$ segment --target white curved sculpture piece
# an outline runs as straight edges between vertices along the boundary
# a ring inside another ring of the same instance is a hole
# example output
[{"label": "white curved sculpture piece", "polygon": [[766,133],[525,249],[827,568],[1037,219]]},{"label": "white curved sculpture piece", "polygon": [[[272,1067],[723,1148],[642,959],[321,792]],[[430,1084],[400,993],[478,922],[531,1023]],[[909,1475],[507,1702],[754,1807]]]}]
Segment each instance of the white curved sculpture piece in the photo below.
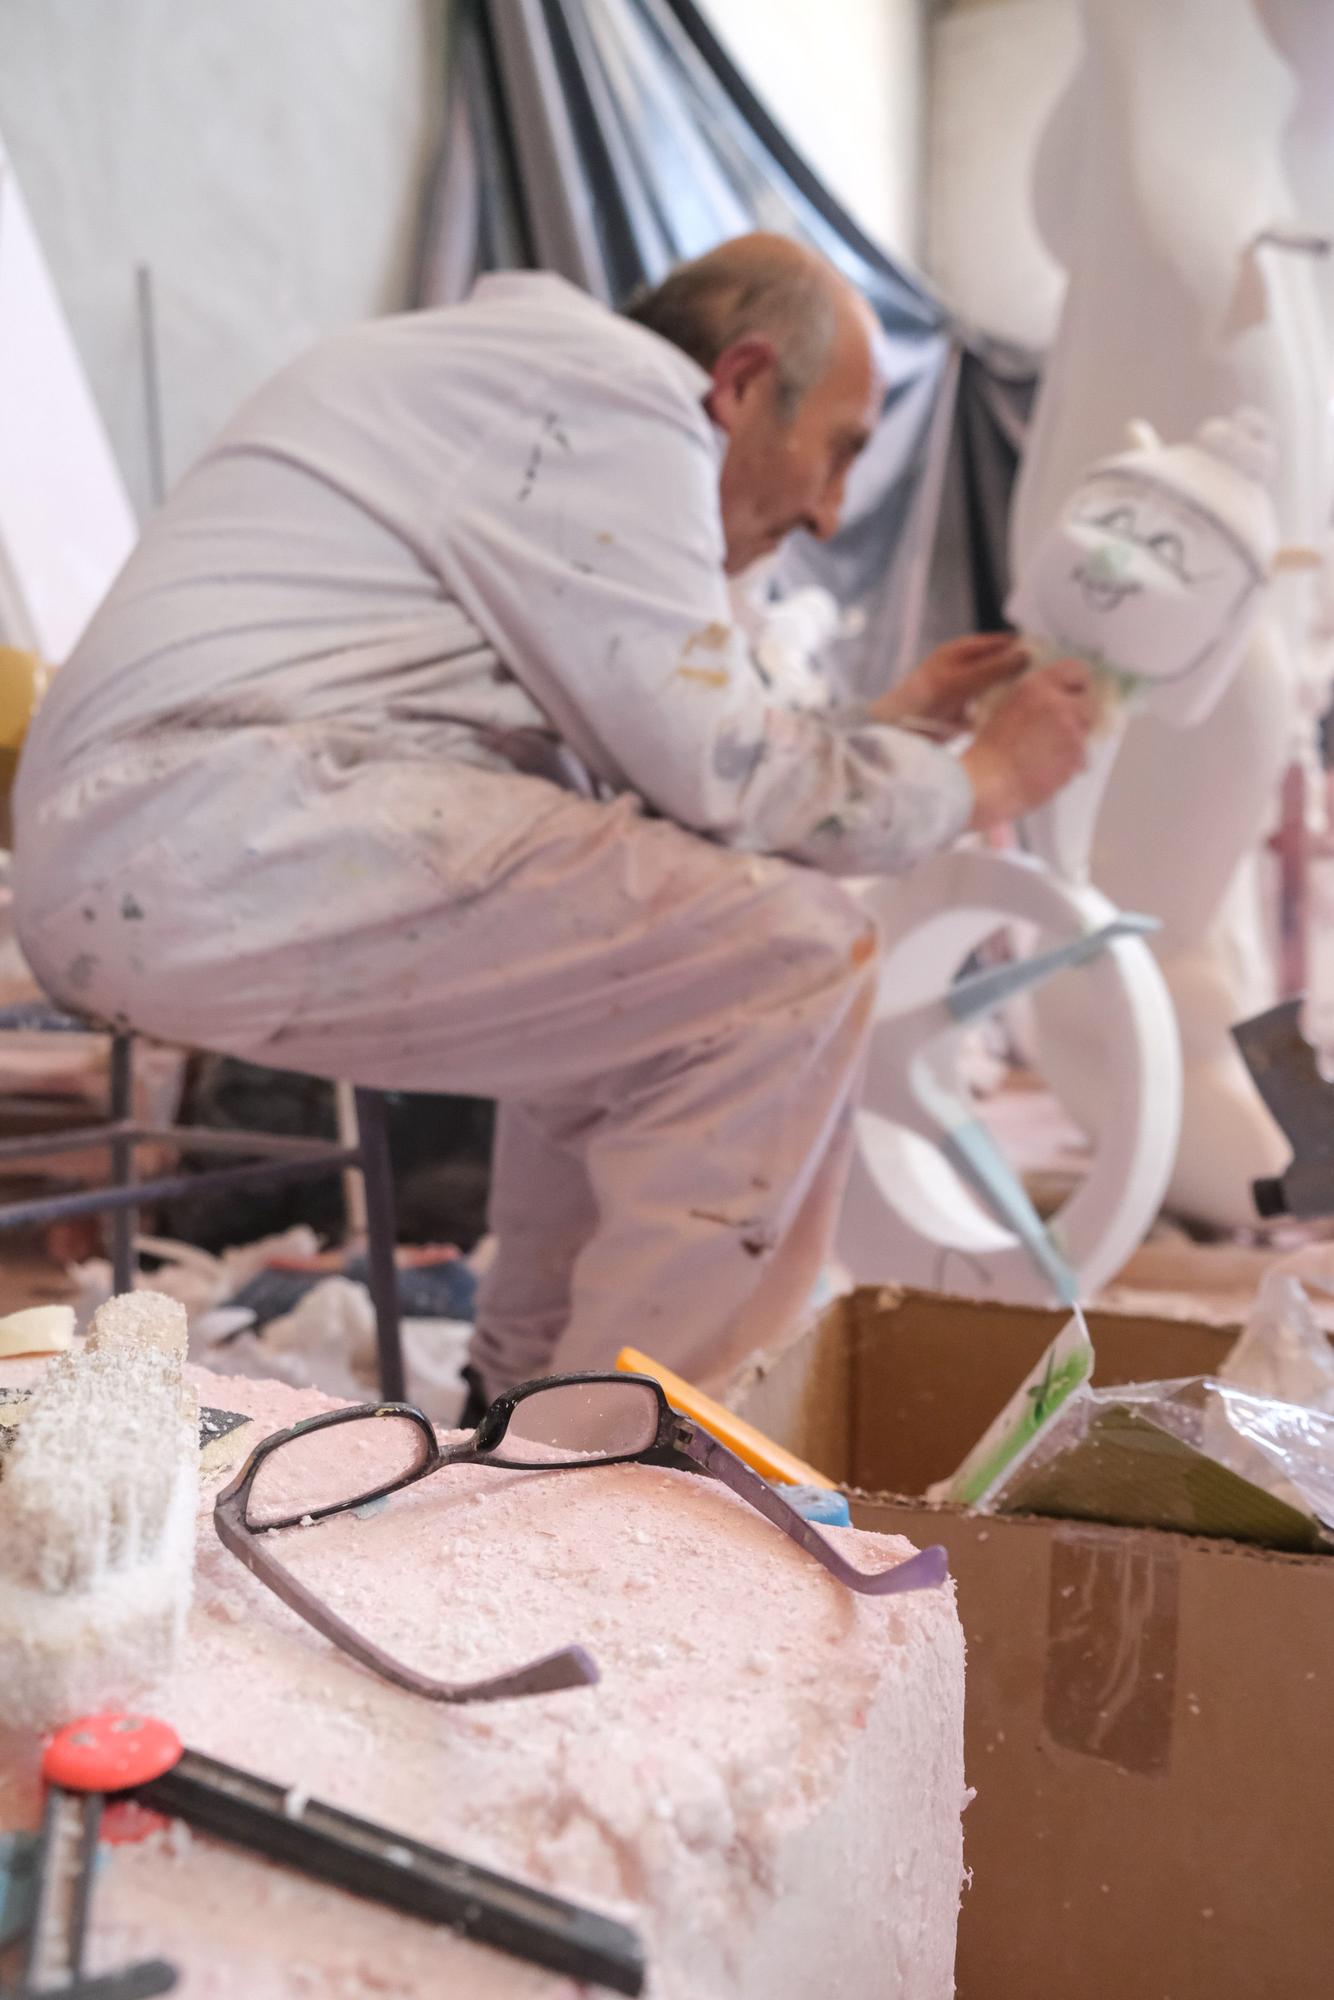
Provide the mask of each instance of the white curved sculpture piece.
[{"label": "white curved sculpture piece", "polygon": [[[1021,572],[1084,466],[1113,449],[1132,416],[1145,415],[1168,437],[1188,434],[1213,412],[1250,404],[1267,416],[1276,445],[1275,505],[1285,541],[1321,540],[1334,486],[1327,408],[1331,383],[1329,259],[1319,249],[1334,212],[1334,128],[1329,9],[1274,0],[1083,0],[1084,54],[1040,145],[1034,198],[1043,241],[1069,274],[1065,310],[1043,380],[1011,525],[1015,570]],[[1272,972],[1252,873],[1257,846],[1273,821],[1280,778],[1298,728],[1300,659],[1310,596],[1292,583],[1254,634],[1232,684],[1184,752],[1181,738],[1152,713],[1133,724],[1108,783],[1093,845],[1093,877],[1119,906],[1150,910],[1163,920],[1156,948],[1180,1020],[1185,1066],[1183,1128],[1169,1196],[1185,1212],[1226,1227],[1254,1221],[1249,1181],[1283,1166],[1288,1150],[1250,1084],[1227,1034],[1230,1023],[1272,1000]],[[1105,1105],[1074,1010],[1054,991],[1038,1003],[1042,1068],[1093,1131]]]},{"label": "white curved sculpture piece", "polygon": [[[1136,1247],[1159,1204],[1180,1116],[1180,1075],[1171,1005],[1136,925],[1087,883],[1062,881],[1039,861],[964,846],[902,880],[876,883],[865,892],[884,938],[880,989],[855,1157],[840,1226],[839,1255],[854,1277],[1030,1303],[1072,1302],[1106,1284]],[[958,1043],[969,1022],[1043,979],[1068,991],[1094,1028],[1103,1058],[1116,1066],[1119,1087],[1100,1125],[1089,1173],[1045,1228],[979,1119],[955,1071]],[[981,943],[1006,921],[1032,929],[1040,940],[1033,958],[952,985],[960,968]],[[1064,965],[1052,970],[1042,962],[1048,953]]]}]

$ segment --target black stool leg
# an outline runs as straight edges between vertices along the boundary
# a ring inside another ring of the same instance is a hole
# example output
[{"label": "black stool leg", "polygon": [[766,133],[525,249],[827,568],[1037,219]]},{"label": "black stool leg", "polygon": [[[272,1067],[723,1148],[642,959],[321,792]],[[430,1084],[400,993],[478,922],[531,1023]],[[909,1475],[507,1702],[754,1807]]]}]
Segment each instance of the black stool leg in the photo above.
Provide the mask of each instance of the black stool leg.
[{"label": "black stool leg", "polygon": [[386,1109],[383,1096],[379,1091],[356,1089],[355,1100],[366,1207],[368,1280],[376,1317],[380,1394],[385,1401],[401,1401],[406,1399],[406,1381],[401,1342],[395,1257],[396,1227]]},{"label": "black stool leg", "polygon": [[[133,1290],[135,1270],[134,1239],[137,1222],[137,1210],[122,1206],[111,1213],[112,1293],[121,1294]],[[109,1107],[112,1120],[118,1123],[129,1120],[132,1114],[132,1036],[116,1033],[111,1042]],[[111,1141],[112,1182],[117,1189],[131,1186],[135,1178],[134,1143],[124,1138]]]}]

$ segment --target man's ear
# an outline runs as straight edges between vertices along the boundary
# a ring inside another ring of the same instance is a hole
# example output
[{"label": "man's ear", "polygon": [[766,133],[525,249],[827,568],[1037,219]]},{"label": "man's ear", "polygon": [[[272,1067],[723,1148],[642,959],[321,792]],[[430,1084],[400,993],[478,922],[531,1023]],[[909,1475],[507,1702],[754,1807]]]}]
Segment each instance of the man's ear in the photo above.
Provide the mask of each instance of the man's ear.
[{"label": "man's ear", "polygon": [[778,367],[778,354],[774,342],[766,335],[756,333],[741,336],[722,350],[712,369],[713,386],[704,398],[704,406],[714,422],[728,434],[733,430],[743,405],[775,377]]}]

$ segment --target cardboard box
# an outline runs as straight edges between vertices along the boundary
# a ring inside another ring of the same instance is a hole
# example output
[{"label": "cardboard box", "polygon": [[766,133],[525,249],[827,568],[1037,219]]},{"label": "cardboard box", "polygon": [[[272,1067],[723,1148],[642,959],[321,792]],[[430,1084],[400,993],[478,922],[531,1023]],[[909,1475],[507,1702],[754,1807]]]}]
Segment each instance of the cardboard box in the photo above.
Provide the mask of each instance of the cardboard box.
[{"label": "cardboard box", "polygon": [[[1060,1326],[1062,1314],[893,1290],[864,1290],[839,1301],[801,1340],[746,1372],[727,1398],[733,1409],[846,1486],[856,1524],[948,1547],[968,1646],[966,1769],[978,1795],[965,1814],[965,1859],[974,1876],[961,1908],[957,1978],[960,2000],[1329,2000],[1334,1991],[1334,1557],[1284,1555],[1193,1537],[1056,1520],[975,1516],[908,1498],[953,1470]],[[1215,1372],[1238,1329],[1097,1312],[1088,1316],[1102,1384]]]}]

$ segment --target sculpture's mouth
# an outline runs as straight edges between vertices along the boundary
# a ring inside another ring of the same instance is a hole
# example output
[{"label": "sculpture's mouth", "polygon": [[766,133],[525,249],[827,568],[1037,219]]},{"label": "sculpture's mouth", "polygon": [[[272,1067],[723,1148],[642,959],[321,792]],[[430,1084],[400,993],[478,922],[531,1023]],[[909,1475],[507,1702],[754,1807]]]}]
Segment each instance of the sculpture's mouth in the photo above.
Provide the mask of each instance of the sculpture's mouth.
[{"label": "sculpture's mouth", "polygon": [[1093,609],[1104,612],[1113,611],[1128,597],[1142,590],[1142,583],[1126,576],[1114,578],[1094,572],[1091,565],[1081,564],[1072,571],[1072,580],[1078,585],[1085,600]]}]

